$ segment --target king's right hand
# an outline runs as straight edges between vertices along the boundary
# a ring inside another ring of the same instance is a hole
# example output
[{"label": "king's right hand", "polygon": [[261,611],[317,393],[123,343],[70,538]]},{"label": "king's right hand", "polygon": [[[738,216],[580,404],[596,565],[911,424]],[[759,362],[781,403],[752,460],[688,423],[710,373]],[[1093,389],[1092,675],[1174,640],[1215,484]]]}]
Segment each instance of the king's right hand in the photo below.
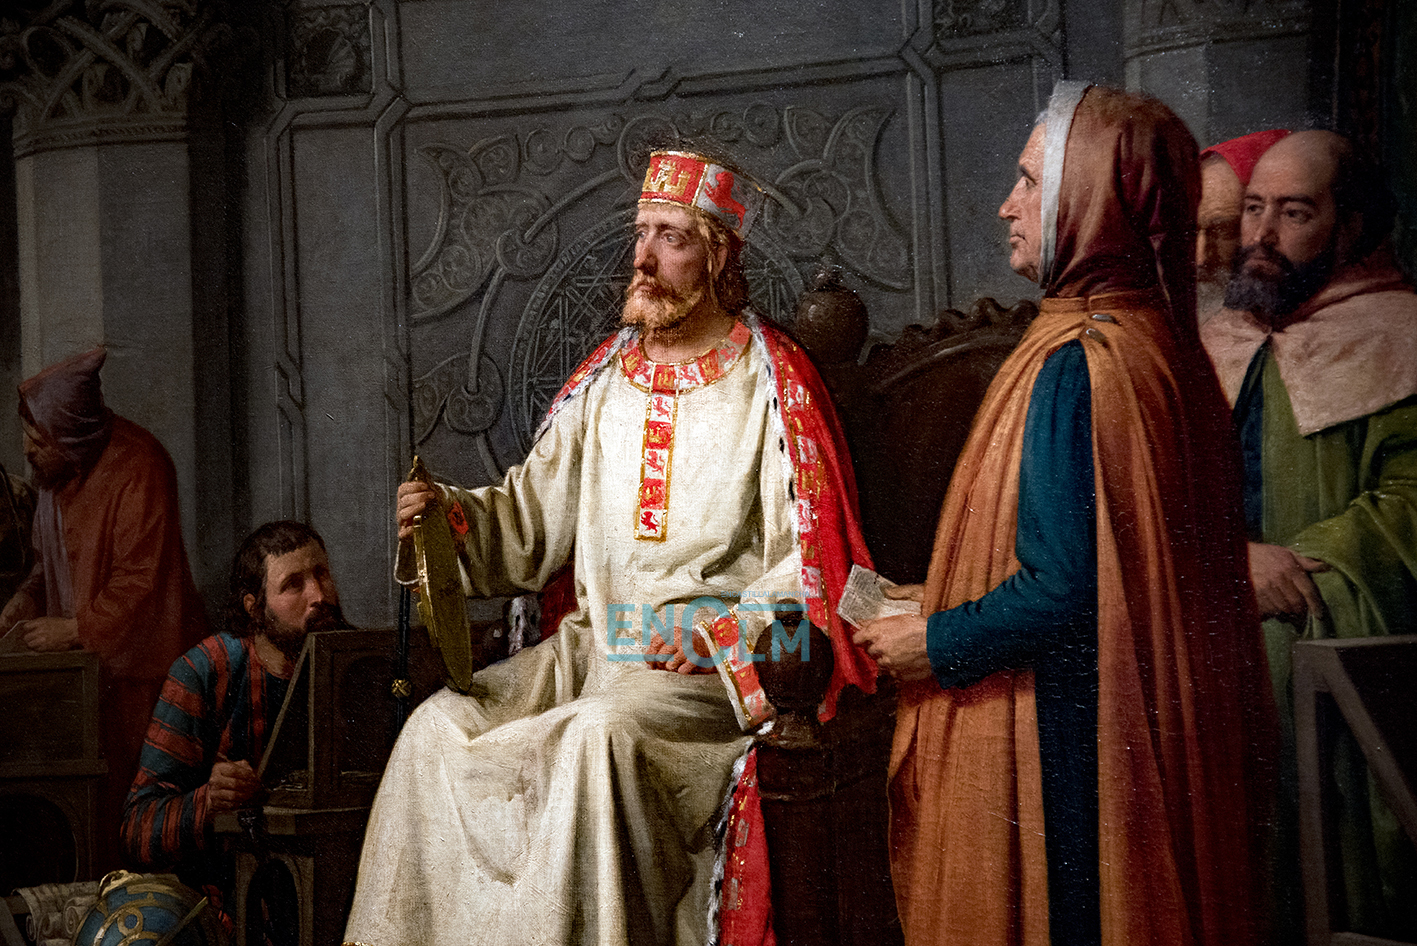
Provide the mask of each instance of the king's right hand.
[{"label": "king's right hand", "polygon": [[396,517],[398,528],[398,535],[401,540],[412,538],[414,518],[424,512],[440,498],[434,488],[427,483],[419,480],[411,480],[400,484],[397,495]]}]

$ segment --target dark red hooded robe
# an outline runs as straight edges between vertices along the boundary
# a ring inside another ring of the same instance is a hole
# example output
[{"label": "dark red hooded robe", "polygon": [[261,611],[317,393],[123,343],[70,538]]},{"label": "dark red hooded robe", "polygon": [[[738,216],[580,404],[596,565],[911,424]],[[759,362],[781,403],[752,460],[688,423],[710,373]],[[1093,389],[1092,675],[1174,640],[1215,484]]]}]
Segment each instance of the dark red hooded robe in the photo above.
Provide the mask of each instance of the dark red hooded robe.
[{"label": "dark red hooded robe", "polygon": [[[51,366],[19,385],[21,411],[80,471],[57,490],[42,490],[34,535],[36,566],[19,590],[30,594],[46,616],[75,618],[81,647],[101,657],[100,744],[108,769],[99,804],[100,858],[114,867],[119,822],[154,706],[173,662],[209,633],[205,610],[192,578],[181,534],[176,471],[168,453],[150,432],[111,412],[104,404],[98,375],[106,354],[100,347]],[[58,532],[40,528],[47,502],[57,516]],[[53,586],[64,572],[69,586],[66,595]]]}]

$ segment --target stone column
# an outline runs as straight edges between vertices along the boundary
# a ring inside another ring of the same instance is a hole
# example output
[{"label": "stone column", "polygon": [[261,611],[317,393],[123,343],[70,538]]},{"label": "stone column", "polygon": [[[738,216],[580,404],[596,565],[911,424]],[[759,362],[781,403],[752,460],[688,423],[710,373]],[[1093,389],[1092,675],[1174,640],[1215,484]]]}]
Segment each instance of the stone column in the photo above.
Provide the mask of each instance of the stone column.
[{"label": "stone column", "polygon": [[13,154],[9,146],[11,123],[9,116],[0,107],[0,462],[10,474],[25,476],[25,462],[22,450],[23,438],[17,414],[7,406],[13,403],[15,388],[21,380],[21,342],[17,240],[15,228],[16,203],[15,199]]},{"label": "stone column", "polygon": [[176,463],[186,546],[194,572],[210,603],[217,605],[232,543],[229,351],[226,305],[219,288],[224,282],[223,240],[210,237],[226,228],[220,164],[205,159],[212,147],[192,130],[214,125],[194,120],[194,80],[218,27],[216,5],[196,0],[93,4],[77,0],[37,9],[0,38],[19,70],[5,90],[16,104],[13,127],[18,232],[22,375],[28,376],[47,364],[102,342],[109,350],[102,383],[110,407],[156,434]]},{"label": "stone column", "polygon": [[1253,131],[1277,127],[1302,128],[1316,101],[1327,95],[1329,80],[1321,68],[1322,57],[1314,57],[1314,3],[1310,0],[1124,0],[1124,54],[1127,88],[1148,92],[1164,100],[1188,125],[1202,147]]}]

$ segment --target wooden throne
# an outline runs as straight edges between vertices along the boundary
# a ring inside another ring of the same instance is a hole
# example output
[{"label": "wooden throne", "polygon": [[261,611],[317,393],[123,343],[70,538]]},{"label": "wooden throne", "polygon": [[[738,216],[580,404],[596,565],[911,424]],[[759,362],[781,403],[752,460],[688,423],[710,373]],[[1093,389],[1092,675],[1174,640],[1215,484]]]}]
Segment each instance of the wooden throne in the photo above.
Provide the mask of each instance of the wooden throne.
[{"label": "wooden throne", "polygon": [[[393,742],[391,685],[394,630],[312,634],[261,767],[264,779],[276,788],[262,812],[223,813],[216,826],[237,854],[237,886],[232,907],[238,944],[261,942],[260,916],[279,904],[292,919],[288,942],[305,946],[339,942],[353,887],[363,830],[378,778]],[[937,517],[951,471],[988,384],[1037,311],[1030,302],[1006,309],[986,298],[964,312],[945,310],[930,327],[911,326],[896,343],[877,346],[858,364],[866,333],[865,314],[854,294],[824,280],[804,297],[793,333],[813,357],[839,406],[856,467],[865,533],[879,572],[901,583],[924,580]],[[836,719],[818,726],[814,711],[825,689],[825,678],[818,671],[787,682],[794,694],[774,700],[783,716],[796,714],[798,724],[758,739],[758,782],[769,846],[775,933],[780,946],[886,946],[901,939],[888,863],[886,773],[894,721],[894,693],[887,679],[873,697],[852,688],[843,693]],[[411,670],[413,704],[437,689],[442,673],[423,633],[415,631]],[[505,652],[507,629],[495,621],[477,626],[485,659]],[[783,740],[779,735],[788,728],[807,738]],[[811,676],[821,680],[820,692],[803,685]],[[812,645],[812,652],[831,654],[830,645]]]},{"label": "wooden throne", "polygon": [[[878,572],[900,584],[924,581],[936,524],[952,470],[989,384],[1038,311],[1033,302],[1021,302],[1007,310],[986,297],[964,312],[945,310],[930,327],[910,326],[894,344],[877,346],[858,364],[867,329],[865,313],[855,296],[824,274],[799,305],[796,325],[789,329],[812,355],[836,401],[847,435],[857,476],[864,531]],[[768,838],[775,932],[779,946],[898,944],[901,934],[889,873],[887,771],[894,720],[894,693],[888,678],[882,678],[877,695],[867,696],[853,689],[843,693],[837,717],[821,727],[810,717],[823,692],[780,702],[770,681],[763,684],[782,715],[799,715],[794,732],[811,732],[809,740],[778,738],[783,726],[758,739],[758,783]]]}]

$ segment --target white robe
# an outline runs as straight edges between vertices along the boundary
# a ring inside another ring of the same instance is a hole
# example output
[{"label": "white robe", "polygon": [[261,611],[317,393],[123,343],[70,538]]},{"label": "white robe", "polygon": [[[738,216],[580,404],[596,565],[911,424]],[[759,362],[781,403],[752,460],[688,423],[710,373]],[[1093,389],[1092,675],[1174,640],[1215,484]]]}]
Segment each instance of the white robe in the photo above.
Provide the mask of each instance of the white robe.
[{"label": "white robe", "polygon": [[[617,357],[556,415],[524,465],[511,469],[501,486],[456,491],[472,527],[467,537],[473,593],[491,595],[538,589],[574,553],[578,608],[552,638],[476,674],[470,696],[442,690],[416,709],[397,741],[371,813],[346,940],[378,946],[467,946],[471,944],[683,944],[704,942],[713,855],[711,820],[725,792],[733,763],[747,746],[719,675],[671,675],[637,659],[646,607],[662,622],[667,608],[712,595],[726,604],[775,596],[801,599],[800,558],[793,530],[773,383],[763,347],[750,343],[725,377],[679,395],[664,541],[634,539],[647,394],[627,381]],[[615,605],[622,624],[613,630],[606,616]]]}]

